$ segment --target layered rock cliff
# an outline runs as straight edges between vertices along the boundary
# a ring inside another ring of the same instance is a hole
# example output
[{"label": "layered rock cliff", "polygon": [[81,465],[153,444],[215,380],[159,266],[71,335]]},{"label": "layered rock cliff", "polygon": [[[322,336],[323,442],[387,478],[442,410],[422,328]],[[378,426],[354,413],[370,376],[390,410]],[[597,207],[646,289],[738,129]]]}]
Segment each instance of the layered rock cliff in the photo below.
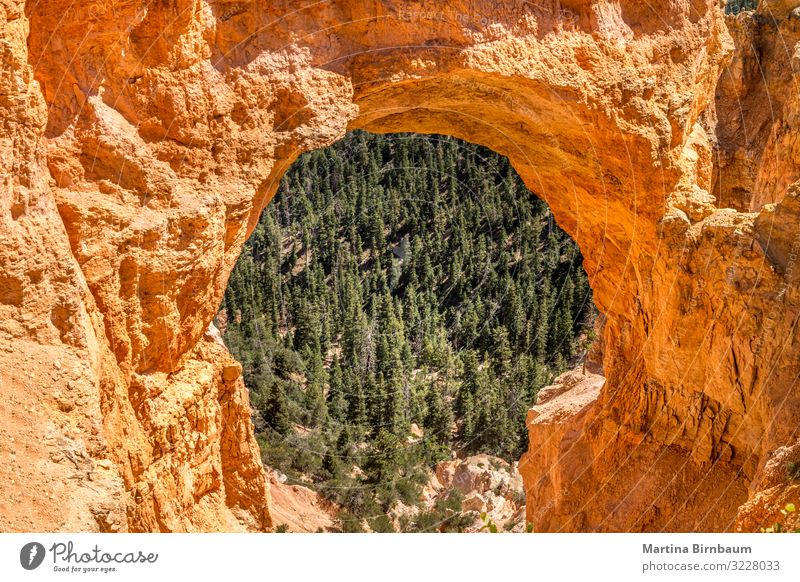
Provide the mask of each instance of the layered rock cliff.
[{"label": "layered rock cliff", "polygon": [[794,57],[800,21],[786,6],[725,18],[717,0],[581,0],[410,2],[123,1],[0,0],[2,203],[0,210],[0,433],[0,527],[4,530],[208,530],[269,529],[268,488],[250,425],[247,395],[235,364],[207,330],[241,245],[298,153],[329,144],[348,130],[441,132],[480,143],[508,156],[526,184],[549,203],[559,223],[580,245],[604,324],[604,385],[576,415],[565,414],[551,432],[531,430],[531,452],[521,464],[535,530],[732,530],[740,506],[775,488],[773,468],[798,441],[798,208]]}]

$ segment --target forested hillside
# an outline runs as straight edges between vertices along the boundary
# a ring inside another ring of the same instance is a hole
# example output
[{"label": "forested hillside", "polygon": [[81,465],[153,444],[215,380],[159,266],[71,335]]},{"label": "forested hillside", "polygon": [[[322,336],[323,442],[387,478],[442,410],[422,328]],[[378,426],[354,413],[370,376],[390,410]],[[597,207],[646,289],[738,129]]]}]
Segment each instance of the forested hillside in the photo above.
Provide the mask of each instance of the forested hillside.
[{"label": "forested hillside", "polygon": [[[391,530],[386,512],[395,500],[414,506],[430,467],[453,454],[488,453],[514,461],[526,448],[525,414],[542,385],[583,352],[595,311],[577,247],[554,223],[546,205],[527,190],[505,158],[475,145],[440,136],[380,135],[353,132],[332,147],[304,155],[291,168],[246,245],[232,275],[217,321],[231,352],[241,362],[255,412],[255,424],[265,463],[312,487],[342,506],[342,528],[358,529],[364,517],[372,530]],[[408,530],[426,530],[454,513],[441,506],[403,525]]]}]

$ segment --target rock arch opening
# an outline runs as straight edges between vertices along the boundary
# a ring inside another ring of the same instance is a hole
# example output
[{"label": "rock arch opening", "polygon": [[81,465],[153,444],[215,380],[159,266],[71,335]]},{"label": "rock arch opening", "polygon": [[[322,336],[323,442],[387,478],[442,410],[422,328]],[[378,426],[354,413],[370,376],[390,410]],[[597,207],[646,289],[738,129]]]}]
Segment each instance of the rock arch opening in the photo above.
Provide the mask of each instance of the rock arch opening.
[{"label": "rock arch opening", "polygon": [[[270,528],[267,491],[236,362],[207,332],[243,243],[292,162],[303,152],[329,145],[350,129],[448,134],[506,155],[525,183],[545,199],[557,220],[581,248],[596,303],[606,319],[603,336],[606,385],[595,400],[574,413],[539,417],[542,459],[528,459],[537,498],[528,500],[529,519],[541,530],[753,529],[770,516],[772,502],[795,491],[785,469],[797,452],[798,292],[796,272],[797,162],[790,156],[796,119],[788,45],[778,40],[795,36],[796,18],[767,9],[726,17],[716,0],[667,1],[453,2],[433,14],[424,3],[330,1],[304,4],[258,1],[243,5],[187,0],[156,5],[91,3],[62,10],[56,1],[12,2],[2,29],[7,64],[2,74],[4,172],[2,257],[5,294],[0,294],[3,337],[18,348],[2,352],[3,394],[28,398],[32,372],[45,396],[40,407],[25,406],[9,434],[31,444],[46,469],[27,477],[32,491],[61,487],[52,500],[28,499],[40,529],[220,530]],[[761,108],[740,109],[740,95],[762,91],[781,96],[769,110],[770,127]],[[27,369],[56,354],[60,371]],[[77,469],[48,460],[76,456],[90,460]],[[0,463],[3,483],[15,477]],[[32,529],[11,519],[7,529]],[[80,485],[93,474],[92,490]]]},{"label": "rock arch opening", "polygon": [[[274,471],[272,515],[281,515],[290,528],[316,532],[318,527],[387,531],[480,530],[480,514],[506,530],[525,530],[524,487],[516,466],[529,441],[524,419],[538,392],[568,368],[579,366],[575,374],[585,377],[587,353],[594,337],[595,311],[580,252],[568,236],[558,228],[544,202],[528,191],[506,159],[487,149],[440,135],[370,134],[360,131],[350,133],[331,147],[303,155],[285,175],[277,194],[265,210],[232,273],[216,323],[234,357],[241,362],[255,412],[255,427],[265,466]],[[597,371],[599,352],[587,366]],[[319,495],[328,502],[315,504],[310,503]]]}]

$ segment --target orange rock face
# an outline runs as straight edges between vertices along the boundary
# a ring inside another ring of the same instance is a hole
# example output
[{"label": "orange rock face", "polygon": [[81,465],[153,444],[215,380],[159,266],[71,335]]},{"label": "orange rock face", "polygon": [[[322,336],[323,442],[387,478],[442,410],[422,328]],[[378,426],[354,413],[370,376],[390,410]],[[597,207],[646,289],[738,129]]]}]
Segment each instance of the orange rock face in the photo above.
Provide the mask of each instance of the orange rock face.
[{"label": "orange rock face", "polygon": [[83,2],[0,0],[0,110],[1,218],[0,263],[0,527],[4,530],[208,530],[269,529],[268,488],[252,432],[247,394],[228,353],[206,332],[241,246],[289,165],[302,152],[330,144],[350,128],[444,133],[480,143],[508,156],[529,187],[541,195],[582,249],[597,305],[604,314],[604,387],[576,414],[564,413],[550,432],[531,429],[531,452],[521,465],[536,530],[733,529],[744,502],[773,503],[762,491],[791,486],[764,477],[774,453],[798,440],[798,231],[796,119],[798,109],[791,70],[799,23],[793,12],[724,18],[718,0],[579,0],[411,2],[213,2],[202,0]]},{"label": "orange rock face", "polygon": [[285,474],[282,480],[273,474],[269,476],[270,498],[270,513],[276,530],[284,529],[288,532],[309,533],[339,531],[336,519],[339,508],[316,492],[301,485],[290,485],[285,482]]}]

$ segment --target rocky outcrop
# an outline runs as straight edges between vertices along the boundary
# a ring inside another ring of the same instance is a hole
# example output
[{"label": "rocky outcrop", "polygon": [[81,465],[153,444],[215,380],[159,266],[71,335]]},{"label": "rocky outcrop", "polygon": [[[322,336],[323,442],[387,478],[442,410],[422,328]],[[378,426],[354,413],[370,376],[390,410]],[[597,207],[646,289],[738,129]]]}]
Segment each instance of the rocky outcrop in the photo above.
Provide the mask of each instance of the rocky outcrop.
[{"label": "rocky outcrop", "polygon": [[584,428],[587,414],[595,404],[605,380],[597,364],[590,364],[562,374],[554,380],[553,384],[541,389],[537,396],[537,403],[528,412],[526,423],[529,435],[529,450],[523,457],[520,464],[524,471],[527,497],[526,522],[538,525],[545,530],[558,529],[559,523],[550,521],[562,489],[561,476],[566,470],[577,472],[591,462],[580,455],[580,450],[573,451],[572,444]]},{"label": "rocky outcrop", "polygon": [[410,506],[397,499],[389,508],[388,515],[396,531],[431,531],[475,533],[480,532],[510,532],[519,533],[528,530],[525,518],[525,491],[517,463],[511,464],[487,453],[438,462],[422,489],[419,503]]},{"label": "rocky outcrop", "polygon": [[485,454],[481,454],[455,460],[440,462],[435,469],[435,473],[426,487],[423,494],[426,507],[432,508],[438,500],[443,499],[457,491],[461,497],[461,509],[464,514],[472,514],[474,521],[471,526],[466,526],[464,531],[469,532],[487,531],[488,525],[494,525],[498,531],[521,532],[525,530],[525,495],[522,479],[518,471],[517,464],[511,465],[500,458]]},{"label": "rocky outcrop", "polygon": [[[548,478],[547,508],[534,525],[537,530],[733,529],[738,506],[763,494],[766,467],[779,449],[796,444],[800,402],[797,391],[798,318],[793,183],[797,180],[794,12],[744,13],[726,20],[717,0],[585,0],[409,2],[382,1],[309,3],[172,0],[160,3],[41,0],[1,0],[0,225],[0,401],[3,408],[0,492],[17,500],[0,514],[2,529],[211,530],[269,529],[268,489],[249,421],[247,394],[225,349],[204,336],[242,243],[276,189],[280,177],[299,153],[329,144],[350,128],[446,133],[487,146],[507,156],[528,185],[549,203],[558,221],[580,245],[597,305],[606,317],[603,341],[605,384],[594,399],[542,441],[535,438],[522,468],[532,505],[540,479]],[[540,448],[553,466],[531,466]]]},{"label": "rocky outcrop", "polygon": [[[528,412],[529,448],[521,463],[527,494],[527,521],[546,531],[633,531],[663,529],[682,531],[705,531],[717,529],[718,520],[733,520],[746,493],[744,484],[725,472],[726,467],[720,463],[710,464],[692,462],[678,446],[665,445],[644,433],[638,442],[626,443],[625,451],[632,457],[603,468],[604,480],[595,481],[596,490],[578,489],[579,495],[572,496],[576,490],[575,483],[564,480],[570,476],[600,472],[598,460],[612,458],[620,442],[611,440],[603,444],[611,450],[586,449],[587,434],[596,429],[598,407],[606,380],[595,364],[567,372],[555,379],[554,384],[541,390],[536,405]],[[661,526],[663,519],[670,519],[669,525]],[[726,484],[726,490],[718,489],[721,482]],[[685,489],[687,482],[692,484],[692,490]]]},{"label": "rocky outcrop", "polygon": [[800,442],[791,446],[781,447],[773,452],[759,475],[759,481],[750,487],[757,492],[739,509],[736,524],[736,531],[755,532],[773,528],[778,524],[783,530],[794,531],[800,530],[800,517],[798,513],[800,494]]}]

